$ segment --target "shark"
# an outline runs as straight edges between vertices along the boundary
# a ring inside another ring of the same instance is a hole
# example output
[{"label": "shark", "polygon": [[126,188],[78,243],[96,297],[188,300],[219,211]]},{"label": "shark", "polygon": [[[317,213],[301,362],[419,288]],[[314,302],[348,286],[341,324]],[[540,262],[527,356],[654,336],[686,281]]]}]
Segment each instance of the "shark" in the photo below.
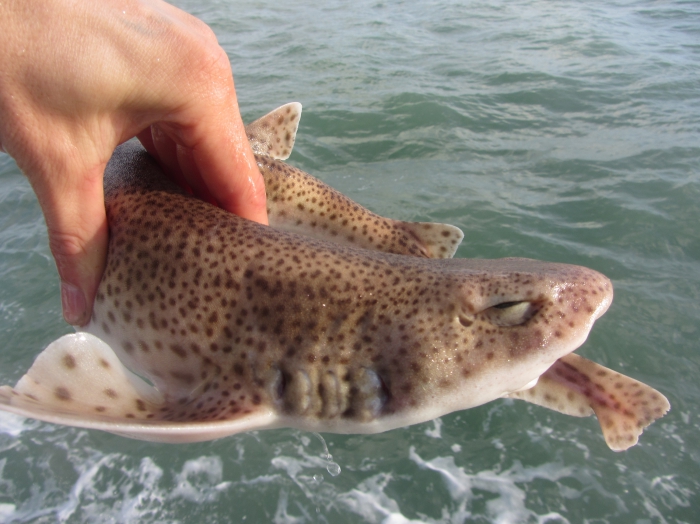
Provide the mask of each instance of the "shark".
[{"label": "shark", "polygon": [[245,128],[267,188],[269,227],[236,216],[196,198],[170,181],[140,145],[133,141],[118,146],[105,171],[105,199],[110,235],[107,264],[88,326],[51,343],[14,387],[0,386],[0,409],[53,423],[101,430],[132,438],[171,443],[205,441],[247,431],[288,427],[318,432],[370,434],[419,423],[502,398],[519,399],[574,416],[597,415],[607,445],[617,452],[636,444],[643,429],[670,410],[668,400],[654,388],[572,353],[584,343],[593,325],[612,303],[611,280],[594,270],[578,266],[519,258],[493,260],[453,258],[464,234],[453,225],[396,221],[376,215],[312,176],[284,162],[292,151],[301,113],[300,103],[283,105]]}]

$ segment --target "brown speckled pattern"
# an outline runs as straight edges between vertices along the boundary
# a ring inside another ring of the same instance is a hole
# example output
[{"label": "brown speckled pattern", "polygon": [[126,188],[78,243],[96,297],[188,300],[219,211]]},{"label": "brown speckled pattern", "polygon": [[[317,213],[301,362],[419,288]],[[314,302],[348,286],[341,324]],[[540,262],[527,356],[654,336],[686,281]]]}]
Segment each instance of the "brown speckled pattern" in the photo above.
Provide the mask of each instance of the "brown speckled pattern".
[{"label": "brown speckled pattern", "polygon": [[247,136],[256,155],[256,161],[265,180],[270,225],[280,230],[292,232],[335,243],[393,253],[432,258],[452,258],[464,236],[460,229],[452,225],[433,223],[404,222],[382,217],[371,212],[316,178],[281,161],[288,157],[293,147],[301,113],[301,104],[289,102],[246,126]]},{"label": "brown speckled pattern", "polygon": [[431,258],[452,258],[464,235],[458,228],[446,224],[405,222],[385,218],[371,212],[319,180],[304,172],[283,162],[256,154],[256,159],[265,180],[268,199],[268,211],[270,222],[275,228],[306,235],[340,244],[392,253]]},{"label": "brown speckled pattern", "polygon": [[561,358],[543,374],[536,386],[528,390],[509,395],[574,416],[587,416],[595,412],[608,445],[612,449],[616,451],[624,450],[636,444],[639,436],[646,427],[666,413],[670,407],[668,400],[660,393],[647,385],[609,369],[575,354],[570,354]]},{"label": "brown speckled pattern", "polygon": [[544,371],[555,360],[582,342],[593,322],[611,302],[611,284],[604,276],[585,268],[520,259],[486,260],[430,260],[348,248],[281,232],[239,218],[180,192],[163,179],[148,157],[125,144],[110,165],[106,197],[110,229],[109,260],[88,329],[108,342],[128,366],[154,382],[167,400],[154,414],[146,402],[129,414],[134,417],[179,421],[224,420],[250,413],[263,405],[291,418],[321,421],[325,430],[345,430],[345,423],[360,423],[394,415],[408,416],[440,401],[439,411],[452,411],[451,398],[466,408],[465,390],[480,404],[482,392],[463,387],[465,383],[490,384],[489,376],[498,376],[516,390]]},{"label": "brown speckled pattern", "polygon": [[[369,433],[423,421],[505,396],[519,398],[575,416],[597,414],[608,446],[617,451],[634,445],[643,429],[670,409],[667,399],[649,386],[570,353],[584,341],[594,320],[606,310],[613,295],[609,280],[586,268],[521,259],[487,260],[428,260],[452,257],[464,234],[450,225],[400,222],[375,215],[313,177],[280,161],[290,155],[302,106],[293,102],[277,109],[246,127],[268,190],[270,228],[248,222],[188,196],[167,181],[147,155],[133,143],[120,146],[108,167],[104,185],[111,234],[108,264],[88,330],[112,346],[86,333],[68,334],[48,346],[14,388],[0,386],[0,409],[53,422],[105,430],[136,438],[168,442],[202,441],[254,429],[288,426],[321,431]],[[124,364],[156,385],[156,389],[126,370]]]},{"label": "brown speckled pattern", "polygon": [[296,132],[301,114],[301,104],[294,102],[280,107],[246,126],[246,133],[254,153],[268,157],[284,160],[289,157],[294,145]]}]

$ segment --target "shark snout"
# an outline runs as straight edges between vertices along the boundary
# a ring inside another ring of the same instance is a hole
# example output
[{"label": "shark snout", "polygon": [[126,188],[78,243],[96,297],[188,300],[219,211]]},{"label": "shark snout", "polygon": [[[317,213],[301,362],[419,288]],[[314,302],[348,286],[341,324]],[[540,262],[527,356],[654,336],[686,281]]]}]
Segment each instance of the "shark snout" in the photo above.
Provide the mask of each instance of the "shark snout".
[{"label": "shark snout", "polygon": [[574,350],[584,342],[593,324],[608,308],[612,300],[612,285],[609,279],[596,271],[572,265],[548,263],[525,259],[500,259],[469,262],[470,269],[477,272],[461,288],[462,303],[457,317],[463,329],[470,332],[476,339],[475,347],[479,348],[488,346],[505,351],[506,358],[522,355],[537,353],[548,359],[557,358]]}]

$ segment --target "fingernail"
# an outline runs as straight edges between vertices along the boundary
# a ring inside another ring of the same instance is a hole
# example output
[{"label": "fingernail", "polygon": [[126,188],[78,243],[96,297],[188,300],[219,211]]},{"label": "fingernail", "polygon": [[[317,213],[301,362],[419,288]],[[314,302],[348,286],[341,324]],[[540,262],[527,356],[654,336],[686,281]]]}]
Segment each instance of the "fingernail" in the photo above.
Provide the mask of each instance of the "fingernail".
[{"label": "fingernail", "polygon": [[71,325],[82,325],[86,311],[86,301],[83,292],[77,287],[71,284],[62,281],[61,286],[61,296],[64,320]]}]

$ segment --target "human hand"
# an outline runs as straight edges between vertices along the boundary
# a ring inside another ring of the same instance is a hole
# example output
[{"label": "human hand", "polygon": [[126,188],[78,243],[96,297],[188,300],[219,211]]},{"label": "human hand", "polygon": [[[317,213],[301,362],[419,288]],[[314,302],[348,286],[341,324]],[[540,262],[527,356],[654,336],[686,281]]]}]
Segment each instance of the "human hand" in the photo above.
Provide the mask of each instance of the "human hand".
[{"label": "human hand", "polygon": [[90,319],[95,293],[105,265],[108,235],[103,196],[103,171],[116,145],[136,135],[169,175],[201,197],[249,219],[267,224],[264,184],[249,145],[239,113],[229,61],[210,29],[203,22],[159,0],[7,0],[0,3],[0,147],[14,158],[31,183],[46,219],[50,245],[60,276],[64,318],[72,325],[85,325]]}]

